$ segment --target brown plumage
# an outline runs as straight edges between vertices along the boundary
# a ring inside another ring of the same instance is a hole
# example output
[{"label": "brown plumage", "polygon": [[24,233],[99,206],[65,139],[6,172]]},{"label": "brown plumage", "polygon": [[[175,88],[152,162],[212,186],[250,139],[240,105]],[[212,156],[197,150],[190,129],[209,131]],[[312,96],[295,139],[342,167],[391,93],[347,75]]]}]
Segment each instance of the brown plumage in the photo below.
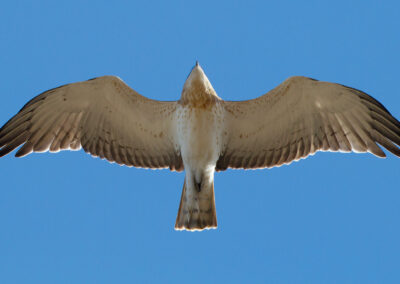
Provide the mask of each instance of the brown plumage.
[{"label": "brown plumage", "polygon": [[130,88],[117,77],[107,76],[63,86],[44,92],[30,101],[0,129],[0,158],[22,145],[15,155],[19,157],[35,152],[83,149],[94,156],[123,165],[156,169],[163,168],[179,171],[185,170],[185,179],[175,229],[198,230],[216,228],[217,224],[214,195],[214,172],[230,168],[243,169],[268,168],[285,164],[304,158],[318,151],[369,152],[380,157],[386,156],[379,145],[400,157],[400,122],[378,101],[361,91],[338,84],[323,82],[304,77],[291,77],[265,95],[252,100],[237,102],[225,101],[218,97],[201,67],[196,64],[185,83],[180,100],[173,102],[155,101],[142,96]]},{"label": "brown plumage", "polygon": [[[201,186],[197,186],[196,191],[192,193],[194,196],[190,196],[186,189],[186,180],[185,180],[182,191],[180,204],[176,221],[175,226],[175,230],[186,230],[193,231],[213,228],[217,228],[217,219],[215,206],[214,191],[214,182],[209,187]],[[194,200],[198,206],[194,206],[191,204]]]}]

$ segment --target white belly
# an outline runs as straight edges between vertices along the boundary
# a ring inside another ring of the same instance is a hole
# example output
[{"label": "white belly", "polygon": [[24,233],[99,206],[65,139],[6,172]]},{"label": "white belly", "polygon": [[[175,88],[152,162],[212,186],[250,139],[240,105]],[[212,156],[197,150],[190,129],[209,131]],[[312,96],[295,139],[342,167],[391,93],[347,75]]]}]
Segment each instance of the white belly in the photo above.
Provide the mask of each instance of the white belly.
[{"label": "white belly", "polygon": [[179,107],[176,113],[177,117],[177,134],[181,153],[186,172],[190,169],[194,175],[201,174],[208,171],[214,172],[214,169],[224,143],[223,138],[223,113],[221,105],[217,104],[209,110],[185,107]]}]

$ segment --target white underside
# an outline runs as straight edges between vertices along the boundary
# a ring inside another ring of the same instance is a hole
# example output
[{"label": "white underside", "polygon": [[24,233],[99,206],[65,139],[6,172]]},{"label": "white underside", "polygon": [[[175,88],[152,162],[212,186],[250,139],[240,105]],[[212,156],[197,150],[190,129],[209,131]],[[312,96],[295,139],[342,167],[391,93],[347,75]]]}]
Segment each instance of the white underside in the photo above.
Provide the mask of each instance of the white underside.
[{"label": "white underside", "polygon": [[218,103],[209,110],[199,109],[180,106],[176,112],[177,137],[186,173],[186,178],[193,178],[198,181],[206,179],[212,181],[216,163],[219,157],[224,142],[223,137],[224,121],[222,108]]}]

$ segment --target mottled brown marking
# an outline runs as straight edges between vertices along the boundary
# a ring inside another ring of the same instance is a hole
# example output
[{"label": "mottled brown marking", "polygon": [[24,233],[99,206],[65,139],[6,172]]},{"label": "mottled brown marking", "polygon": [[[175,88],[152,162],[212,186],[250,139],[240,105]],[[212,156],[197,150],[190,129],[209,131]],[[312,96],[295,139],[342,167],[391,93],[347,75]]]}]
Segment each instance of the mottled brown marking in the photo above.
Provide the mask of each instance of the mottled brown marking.
[{"label": "mottled brown marking", "polygon": [[184,106],[192,107],[200,109],[211,109],[220,99],[212,87],[208,86],[204,83],[204,79],[201,78],[192,80],[190,85],[188,86],[185,85],[182,92],[181,97],[178,103]]}]

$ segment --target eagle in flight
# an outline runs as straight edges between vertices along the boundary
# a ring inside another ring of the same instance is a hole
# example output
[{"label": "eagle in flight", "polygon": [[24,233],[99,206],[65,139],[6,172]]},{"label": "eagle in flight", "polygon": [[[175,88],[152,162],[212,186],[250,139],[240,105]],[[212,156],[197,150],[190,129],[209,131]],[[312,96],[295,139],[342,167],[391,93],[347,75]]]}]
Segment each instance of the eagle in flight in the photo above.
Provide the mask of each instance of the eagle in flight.
[{"label": "eagle in flight", "polygon": [[176,101],[158,101],[147,98],[139,94],[115,76],[105,76],[85,81],[65,85],[47,91],[32,99],[0,129],[0,158],[22,145],[16,153],[16,158],[35,152],[83,149],[92,155],[122,165],[155,169],[168,168],[172,171],[185,171],[185,177],[175,229],[180,230],[201,230],[217,227],[217,222],[214,195],[214,172],[229,169],[261,169],[288,164],[313,154],[318,151],[369,152],[379,157],[386,157],[378,144],[400,158],[400,123],[382,104],[362,91],[341,85],[298,76],[289,78],[268,93],[255,99],[244,101],[225,101],[218,96],[200,65],[196,63],[184,84],[180,99]]}]

